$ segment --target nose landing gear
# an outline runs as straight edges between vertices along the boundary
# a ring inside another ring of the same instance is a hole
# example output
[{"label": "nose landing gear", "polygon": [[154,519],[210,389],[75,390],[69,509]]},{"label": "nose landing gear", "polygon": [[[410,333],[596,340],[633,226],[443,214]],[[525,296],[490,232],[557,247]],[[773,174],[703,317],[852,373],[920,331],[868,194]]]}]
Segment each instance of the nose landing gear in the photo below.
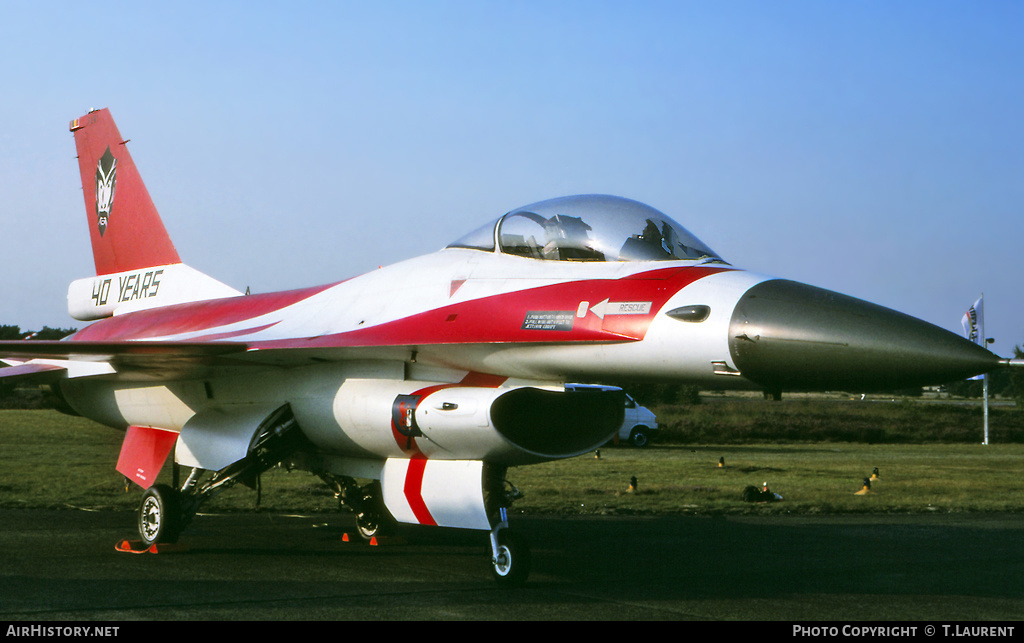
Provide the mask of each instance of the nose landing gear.
[{"label": "nose landing gear", "polygon": [[506,507],[500,508],[501,520],[490,533],[490,540],[492,552],[492,572],[495,579],[500,584],[510,586],[518,586],[523,584],[529,575],[531,564],[531,555],[528,543],[522,535],[508,528]]}]

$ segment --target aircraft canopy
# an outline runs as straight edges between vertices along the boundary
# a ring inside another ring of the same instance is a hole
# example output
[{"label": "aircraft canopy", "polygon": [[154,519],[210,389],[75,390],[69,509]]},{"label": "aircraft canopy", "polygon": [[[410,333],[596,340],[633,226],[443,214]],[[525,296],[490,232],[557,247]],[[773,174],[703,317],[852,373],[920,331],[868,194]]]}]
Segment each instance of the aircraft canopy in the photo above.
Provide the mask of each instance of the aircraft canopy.
[{"label": "aircraft canopy", "polygon": [[722,261],[717,254],[683,227],[659,211],[644,204],[620,197],[601,195],[581,195],[553,199],[525,206],[512,211],[452,243],[448,248],[469,248],[494,252],[497,240],[498,252],[543,260],[574,261],[624,261],[689,260]]}]

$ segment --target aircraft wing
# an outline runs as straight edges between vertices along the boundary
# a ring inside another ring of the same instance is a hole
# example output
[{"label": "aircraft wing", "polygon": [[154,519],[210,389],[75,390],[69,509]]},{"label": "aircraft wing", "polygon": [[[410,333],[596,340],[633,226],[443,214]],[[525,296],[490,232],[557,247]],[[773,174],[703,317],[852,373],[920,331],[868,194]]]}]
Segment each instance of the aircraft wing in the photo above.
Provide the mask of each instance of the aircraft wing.
[{"label": "aircraft wing", "polygon": [[245,352],[248,347],[245,343],[227,342],[193,343],[124,341],[116,342],[93,342],[16,340],[12,341],[0,341],[0,358],[11,366],[0,369],[0,378],[13,378],[28,382],[43,383],[64,377],[105,376],[115,375],[127,378],[166,377],[170,375],[193,375],[227,364],[226,356]]},{"label": "aircraft wing", "polygon": [[212,341],[208,342],[148,341],[40,341],[30,340],[0,341],[0,377],[41,384],[63,378],[100,377],[123,380],[184,379],[262,368],[286,368],[347,359],[375,359],[404,360],[415,348],[411,345],[371,345],[321,344],[311,339],[289,341],[283,346],[257,342]]},{"label": "aircraft wing", "polygon": [[130,358],[140,356],[194,358],[211,357],[244,351],[248,348],[247,344],[236,342],[158,342],[136,341],[100,342],[86,341],[52,341],[19,340],[15,341],[0,341],[0,354],[3,358],[22,359],[64,359],[88,361],[108,361],[119,358]]}]

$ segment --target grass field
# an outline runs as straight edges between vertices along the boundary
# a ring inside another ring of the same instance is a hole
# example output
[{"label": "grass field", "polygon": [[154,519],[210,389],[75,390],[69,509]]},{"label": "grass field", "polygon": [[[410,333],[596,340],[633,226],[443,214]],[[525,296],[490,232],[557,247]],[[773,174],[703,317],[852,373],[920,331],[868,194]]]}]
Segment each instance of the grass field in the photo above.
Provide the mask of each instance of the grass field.
[{"label": "grass field", "polygon": [[[940,434],[949,436],[949,424],[964,423],[962,408],[947,405],[945,410],[898,405],[846,406],[797,402],[728,404],[715,411],[713,403],[674,411],[658,409],[669,425],[661,442],[645,449],[610,446],[576,458],[509,470],[508,477],[526,496],[514,505],[514,512],[597,515],[876,512],[1024,512],[1024,443],[980,445],[980,424],[970,415],[969,442],[902,440],[875,444],[851,440],[844,426],[858,423],[848,414],[870,413],[869,425],[885,424],[890,432],[909,417],[922,417]],[[134,509],[141,495],[137,486],[126,491],[124,479],[114,469],[123,434],[87,420],[44,410],[0,411],[0,507],[43,508]],[[261,508],[271,511],[304,512],[335,511],[338,503],[314,475],[275,469],[263,475]],[[744,428],[757,424],[762,430],[797,435],[800,425],[833,425],[833,431],[817,440],[770,442]],[[253,510],[257,495],[251,490],[238,486],[208,503],[206,511]],[[718,427],[719,444],[686,436],[672,413]],[[749,503],[741,498],[745,486],[766,483],[784,499],[774,503]],[[857,495],[876,466],[880,474],[868,494]],[[1013,427],[1024,414],[1007,410]],[[916,435],[914,424],[897,433]],[[636,490],[629,490],[632,477],[637,478]]]},{"label": "grass field", "polygon": [[[525,490],[526,497],[514,507],[524,512],[607,514],[902,512],[945,511],[1024,511],[1023,445],[870,445],[851,443],[839,445],[825,444],[760,444],[687,447],[683,446],[657,446],[641,451],[624,448],[602,449],[600,459],[592,456],[514,469],[509,474],[515,484]],[[784,500],[772,503],[749,503],[741,497],[748,484],[760,488],[764,482]],[[858,494],[876,466],[881,479],[871,482],[870,493]],[[636,491],[629,491],[632,477],[637,479]],[[726,466],[717,466],[721,457]]]}]

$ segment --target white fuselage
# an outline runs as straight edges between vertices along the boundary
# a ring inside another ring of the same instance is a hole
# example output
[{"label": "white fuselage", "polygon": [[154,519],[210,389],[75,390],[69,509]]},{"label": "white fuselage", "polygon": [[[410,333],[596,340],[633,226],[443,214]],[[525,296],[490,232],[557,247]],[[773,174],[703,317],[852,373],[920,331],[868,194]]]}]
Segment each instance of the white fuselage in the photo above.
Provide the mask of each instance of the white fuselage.
[{"label": "white fuselage", "polygon": [[[256,412],[288,402],[309,440],[327,452],[364,457],[401,457],[405,447],[392,433],[390,407],[395,397],[436,385],[447,386],[446,398],[458,397],[461,421],[447,428],[422,419],[425,437],[417,443],[426,456],[437,458],[499,460],[523,459],[522,452],[495,433],[487,415],[488,401],[501,389],[525,386],[560,388],[564,382],[608,381],[641,377],[690,381],[710,386],[745,387],[742,378],[721,374],[735,369],[729,354],[728,327],[737,299],[765,277],[720,266],[675,291],[665,272],[706,270],[693,262],[550,262],[467,249],[449,249],[392,265],[337,284],[283,306],[265,306],[256,298],[250,314],[228,316],[214,314],[218,301],[160,309],[160,325],[147,322],[154,310],[115,317],[118,331],[104,331],[105,319],[84,332],[86,339],[197,342],[211,337],[245,343],[252,348],[238,358],[241,366],[219,365],[185,377],[130,382],[97,378],[69,380],[61,388],[70,405],[84,415],[114,426],[138,425],[181,431],[199,414]],[[711,313],[700,323],[681,322],[661,313],[686,305],[708,305]],[[310,354],[305,366],[276,366],[280,351]],[[452,387],[470,374],[490,376],[486,386]],[[548,328],[536,313],[551,313],[553,307],[561,315]],[[245,305],[243,296],[219,300],[221,307]],[[461,316],[470,318],[457,334],[446,332]],[[180,323],[168,324],[168,317],[179,316]]]}]

